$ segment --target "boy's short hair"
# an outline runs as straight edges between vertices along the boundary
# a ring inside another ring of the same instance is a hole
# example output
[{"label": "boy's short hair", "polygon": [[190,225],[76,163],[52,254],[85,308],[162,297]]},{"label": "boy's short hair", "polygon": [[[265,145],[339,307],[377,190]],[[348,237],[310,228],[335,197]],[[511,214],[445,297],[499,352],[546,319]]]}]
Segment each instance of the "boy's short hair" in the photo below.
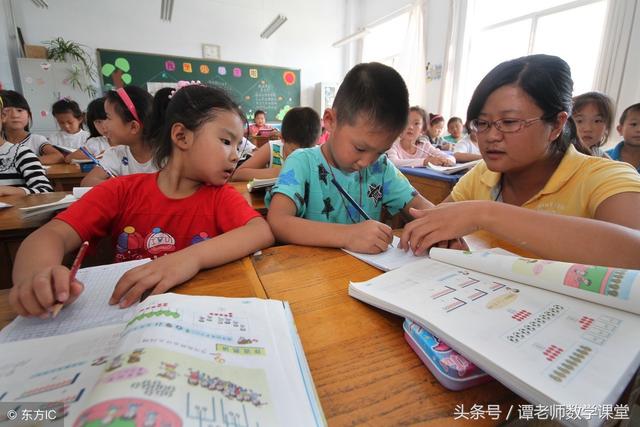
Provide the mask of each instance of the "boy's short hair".
[{"label": "boy's short hair", "polygon": [[266,115],[265,111],[261,110],[256,110],[254,114],[254,119],[257,116],[261,114],[265,116],[266,119]]},{"label": "boy's short hair", "polygon": [[619,123],[621,127],[623,125],[627,117],[628,113],[633,112],[640,111],[640,103],[636,103],[626,108],[621,114]]},{"label": "boy's short hair", "polygon": [[448,127],[452,124],[458,122],[461,124],[463,124],[463,122],[461,118],[454,116],[449,119],[447,123],[447,127]]},{"label": "boy's short hair", "polygon": [[369,121],[377,128],[387,130],[398,135],[406,127],[409,111],[409,100],[407,87],[399,73],[392,68],[376,62],[357,64],[346,75],[337,92],[333,105],[337,115],[337,126],[345,124],[354,125],[360,116]]},{"label": "boy's short hair", "polygon": [[307,107],[296,107],[289,110],[286,114],[282,122],[282,139],[286,142],[294,143],[298,145],[302,148],[307,148],[315,145],[320,134],[320,118],[317,112],[311,108]]}]

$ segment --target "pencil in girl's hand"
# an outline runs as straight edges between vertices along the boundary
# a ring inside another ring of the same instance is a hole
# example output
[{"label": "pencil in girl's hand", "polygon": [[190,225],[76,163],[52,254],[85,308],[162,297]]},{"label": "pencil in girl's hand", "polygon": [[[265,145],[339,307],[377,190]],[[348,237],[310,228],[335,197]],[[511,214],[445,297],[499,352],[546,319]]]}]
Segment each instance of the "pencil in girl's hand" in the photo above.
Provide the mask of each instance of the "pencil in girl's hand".
[{"label": "pencil in girl's hand", "polygon": [[[80,267],[89,245],[88,241],[83,242],[73,263],[70,271],[69,282],[69,287],[75,279],[77,273]],[[62,303],[58,303],[53,306],[51,310],[52,314],[52,318],[54,318],[58,315],[64,304]]]},{"label": "pencil in girl's hand", "polygon": [[86,156],[96,165],[103,169],[111,178],[115,177],[115,175],[109,170],[102,165],[99,160],[95,157],[84,147],[80,147],[79,150]]}]

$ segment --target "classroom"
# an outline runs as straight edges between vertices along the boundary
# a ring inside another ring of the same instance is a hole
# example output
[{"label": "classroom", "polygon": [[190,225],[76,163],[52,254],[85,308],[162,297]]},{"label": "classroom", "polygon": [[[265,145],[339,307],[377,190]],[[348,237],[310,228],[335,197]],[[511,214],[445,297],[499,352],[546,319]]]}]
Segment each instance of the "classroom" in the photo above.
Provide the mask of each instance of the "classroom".
[{"label": "classroom", "polygon": [[32,425],[117,426],[576,425],[631,426],[640,421],[640,151],[640,0],[141,0],[0,0],[0,418]]}]

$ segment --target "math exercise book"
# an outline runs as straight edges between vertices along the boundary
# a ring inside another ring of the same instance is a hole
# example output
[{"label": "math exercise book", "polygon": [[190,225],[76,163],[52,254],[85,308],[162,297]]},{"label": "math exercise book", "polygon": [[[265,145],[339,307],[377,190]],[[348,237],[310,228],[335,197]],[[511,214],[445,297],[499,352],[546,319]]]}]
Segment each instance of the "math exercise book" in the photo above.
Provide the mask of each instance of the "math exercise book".
[{"label": "math exercise book", "polygon": [[81,269],[77,277],[85,283],[85,291],[76,302],[62,311],[58,319],[49,320],[18,318],[0,333],[0,402],[63,402],[66,426],[173,426],[251,427],[264,426],[313,426],[326,425],[288,304],[282,301],[245,298],[206,297],[166,294],[150,297],[135,307],[123,311],[107,305],[108,298],[118,278],[137,262]]},{"label": "math exercise book", "polygon": [[[488,252],[475,253],[435,248],[430,251],[430,259],[418,260],[365,282],[350,283],[349,295],[367,303],[410,319],[432,332],[487,373],[533,404],[605,408],[615,405],[640,364],[640,271],[531,259]],[[596,425],[604,421],[601,417],[562,421],[568,423]]]}]

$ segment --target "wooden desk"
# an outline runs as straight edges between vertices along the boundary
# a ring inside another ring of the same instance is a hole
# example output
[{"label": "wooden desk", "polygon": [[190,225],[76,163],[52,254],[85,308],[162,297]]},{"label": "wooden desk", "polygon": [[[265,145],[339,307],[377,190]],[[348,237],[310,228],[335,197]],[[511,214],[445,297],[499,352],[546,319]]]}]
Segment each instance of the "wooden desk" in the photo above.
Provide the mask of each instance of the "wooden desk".
[{"label": "wooden desk", "polygon": [[50,193],[36,194],[21,196],[6,196],[0,197],[0,202],[10,203],[13,207],[0,210],[0,289],[11,288],[11,273],[14,259],[20,244],[28,235],[36,229],[50,220],[55,214],[55,212],[23,219],[20,213],[19,208],[55,202],[63,198],[68,193],[60,192]]},{"label": "wooden desk", "polygon": [[242,194],[245,199],[249,204],[251,206],[261,214],[261,215],[266,216],[267,210],[264,200],[265,194],[265,190],[259,191],[249,192],[247,188],[248,181],[238,181],[234,182],[229,182],[229,185],[233,186],[236,190]]},{"label": "wooden desk", "polygon": [[[191,295],[203,295],[245,298],[249,297],[266,298],[265,293],[256,274],[250,259],[246,257],[240,260],[213,269],[202,271],[195,277],[186,283],[172,289],[172,292]],[[16,317],[9,307],[8,300],[9,289],[0,290],[0,329]]]},{"label": "wooden desk", "polygon": [[48,167],[46,173],[54,188],[54,191],[72,191],[73,187],[79,187],[82,179],[87,173],[81,171],[78,164],[55,164]]},{"label": "wooden desk", "polygon": [[417,191],[434,204],[438,204],[444,200],[450,193],[454,186],[463,174],[448,175],[428,168],[415,168],[403,167],[399,169],[407,178]]},{"label": "wooden desk", "polygon": [[[451,392],[440,385],[404,340],[402,326],[403,319],[351,298],[347,292],[349,280],[362,281],[380,275],[380,271],[336,249],[324,249],[287,245],[262,250],[262,255],[253,258],[254,266],[269,298],[286,300],[290,303],[298,330],[327,421],[332,426],[355,425],[384,425],[423,424],[437,426],[458,424],[453,419],[454,409],[458,403],[469,409],[474,404],[500,404],[505,414],[509,404],[523,403],[514,393],[495,381],[460,392]],[[473,426],[498,424],[498,420],[473,420]]]}]

